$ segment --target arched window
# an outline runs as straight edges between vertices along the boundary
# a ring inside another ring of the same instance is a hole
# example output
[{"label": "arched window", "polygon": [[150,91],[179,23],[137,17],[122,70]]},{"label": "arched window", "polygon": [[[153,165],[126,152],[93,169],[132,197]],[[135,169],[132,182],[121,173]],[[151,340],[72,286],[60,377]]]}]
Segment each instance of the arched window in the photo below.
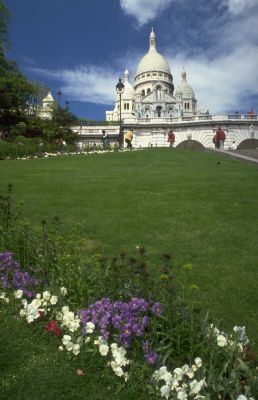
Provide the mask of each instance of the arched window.
[{"label": "arched window", "polygon": [[142,93],[143,98],[145,95],[145,90],[143,88]]},{"label": "arched window", "polygon": [[158,118],[159,117],[161,117],[161,113],[162,107],[161,106],[157,106],[156,109]]},{"label": "arched window", "polygon": [[147,90],[147,94],[150,94],[151,93],[151,89],[149,87]]},{"label": "arched window", "polygon": [[124,104],[124,110],[128,109],[127,108],[127,104],[125,102]]},{"label": "arched window", "polygon": [[150,114],[150,110],[151,109],[147,108],[145,110],[145,117],[148,118],[149,118]]},{"label": "arched window", "polygon": [[127,103],[127,110],[129,110],[129,103]]}]

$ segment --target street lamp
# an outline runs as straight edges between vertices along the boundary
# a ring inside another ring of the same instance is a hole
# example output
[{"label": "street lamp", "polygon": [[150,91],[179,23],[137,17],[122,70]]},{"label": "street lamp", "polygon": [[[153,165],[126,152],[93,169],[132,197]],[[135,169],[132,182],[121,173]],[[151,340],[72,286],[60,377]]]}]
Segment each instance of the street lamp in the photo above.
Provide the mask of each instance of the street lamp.
[{"label": "street lamp", "polygon": [[116,90],[119,96],[119,147],[122,148],[123,144],[123,139],[122,126],[121,109],[121,97],[124,90],[124,85],[120,77],[119,80],[116,86]]},{"label": "street lamp", "polygon": [[60,100],[62,93],[60,90],[60,88],[57,93],[58,99],[58,103],[60,108]]}]

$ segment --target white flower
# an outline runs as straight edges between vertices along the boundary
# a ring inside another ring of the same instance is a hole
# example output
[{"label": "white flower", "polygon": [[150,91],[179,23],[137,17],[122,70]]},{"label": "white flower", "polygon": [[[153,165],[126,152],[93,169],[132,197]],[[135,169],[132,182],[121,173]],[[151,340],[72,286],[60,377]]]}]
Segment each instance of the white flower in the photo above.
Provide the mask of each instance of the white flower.
[{"label": "white flower", "polygon": [[43,299],[46,300],[50,300],[51,295],[49,291],[44,291],[43,294]]},{"label": "white flower", "polygon": [[73,350],[74,346],[75,345],[71,342],[67,342],[66,344],[66,348],[68,352],[69,351]]},{"label": "white flower", "polygon": [[20,311],[20,316],[23,317],[26,315],[26,311],[27,310],[23,309],[21,310]]},{"label": "white flower", "polygon": [[153,374],[153,378],[157,381],[163,380],[165,381],[167,385],[171,384],[172,378],[172,376],[170,372],[169,373],[166,366],[162,366],[159,370],[156,370]]},{"label": "white flower", "polygon": [[15,298],[19,299],[20,298],[23,296],[23,291],[22,290],[18,290],[14,292],[14,294]]},{"label": "white flower", "polygon": [[113,361],[111,361],[110,365],[115,374],[120,377],[124,375],[124,373],[123,369],[119,366]]},{"label": "white flower", "polygon": [[188,397],[186,392],[184,392],[186,391],[180,388],[178,392],[177,391],[177,396],[178,400],[187,400]]},{"label": "white flower", "polygon": [[164,385],[160,388],[161,396],[166,398],[167,399],[169,398],[170,388],[168,385]]},{"label": "white flower", "polygon": [[189,368],[187,372],[185,373],[191,380],[194,376],[194,369],[193,368]]},{"label": "white flower", "polygon": [[65,296],[67,293],[67,289],[65,287],[61,287],[60,291],[63,296]]},{"label": "white flower", "polygon": [[85,340],[85,344],[89,343],[91,339],[89,338],[91,337],[86,337]]},{"label": "white flower", "polygon": [[227,344],[227,340],[225,336],[223,335],[218,335],[217,338],[217,345],[220,347],[225,347]]},{"label": "white flower", "polygon": [[63,346],[59,345],[61,346],[58,347],[59,351],[63,351],[64,350]]},{"label": "white flower", "polygon": [[237,398],[237,400],[248,400],[246,396],[242,395],[239,395]]},{"label": "white flower", "polygon": [[91,332],[92,334],[95,328],[95,324],[91,322],[87,322],[86,325],[86,332],[90,334]]},{"label": "white flower", "polygon": [[36,296],[37,299],[41,299],[41,294],[39,292]]},{"label": "white flower", "polygon": [[67,343],[71,341],[71,336],[69,335],[64,335],[62,341],[65,346],[66,346]]},{"label": "white flower", "polygon": [[80,345],[79,344],[75,344],[73,347],[73,353],[74,355],[78,355],[80,352]]},{"label": "white flower", "polygon": [[52,295],[50,299],[50,303],[53,305],[55,305],[58,301],[58,297],[53,295]]},{"label": "white flower", "polygon": [[190,395],[193,394],[198,394],[201,390],[202,388],[206,386],[205,379],[204,377],[204,379],[199,381],[195,380],[194,379],[191,383],[190,381]]},{"label": "white flower", "polygon": [[109,350],[109,346],[106,344],[100,344],[99,347],[99,351],[102,356],[106,356],[108,354]]},{"label": "white flower", "polygon": [[197,367],[198,368],[200,368],[202,365],[202,361],[200,357],[196,357],[198,358],[194,358],[196,359],[194,360]]},{"label": "white flower", "polygon": [[69,312],[69,307],[68,306],[64,306],[62,307],[62,311],[65,315],[65,313]]},{"label": "white flower", "polygon": [[177,380],[182,380],[183,378],[183,370],[180,368],[175,368],[173,372],[174,375]]}]

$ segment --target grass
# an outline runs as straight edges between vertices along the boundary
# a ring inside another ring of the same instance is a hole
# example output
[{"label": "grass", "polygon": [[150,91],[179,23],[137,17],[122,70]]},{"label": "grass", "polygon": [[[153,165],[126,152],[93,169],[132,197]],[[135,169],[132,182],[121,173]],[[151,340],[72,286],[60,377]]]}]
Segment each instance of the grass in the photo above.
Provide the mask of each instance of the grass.
[{"label": "grass", "polygon": [[196,277],[196,282],[207,296],[205,300],[208,307],[230,324],[248,322],[249,329],[258,328],[256,308],[257,300],[256,280],[258,276],[257,262],[258,256],[257,239],[258,227],[257,186],[258,170],[256,166],[221,158],[217,165],[218,156],[210,153],[183,151],[170,151],[166,149],[157,149],[147,151],[71,157],[67,158],[21,161],[2,161],[1,185],[0,189],[4,190],[8,183],[13,183],[16,202],[23,202],[27,219],[34,224],[38,224],[41,220],[59,216],[63,222],[63,229],[69,231],[76,224],[80,224],[82,235],[88,237],[93,250],[105,254],[117,255],[121,250],[132,251],[136,245],[142,244],[154,259],[165,252],[172,253],[176,268],[188,262],[194,263]]},{"label": "grass", "polygon": [[[50,219],[57,215],[63,220],[62,229],[67,232],[77,224],[81,225],[81,235],[87,237],[91,251],[109,255],[117,255],[122,251],[133,252],[136,245],[144,245],[154,264],[159,262],[159,256],[166,252],[172,253],[176,278],[177,268],[188,262],[193,263],[195,282],[200,288],[203,304],[215,318],[223,319],[224,328],[230,329],[235,325],[246,325],[248,334],[254,342],[258,331],[257,290],[258,268],[257,226],[258,214],[258,170],[256,165],[247,164],[206,152],[194,152],[186,150],[152,149],[122,154],[118,153],[50,159],[40,159],[25,161],[0,161],[1,177],[0,192],[4,192],[7,184],[13,184],[15,201],[24,203],[26,219],[36,226],[43,219]],[[80,381],[74,372],[76,365],[65,369],[65,361],[60,361],[61,354],[57,353],[54,349],[47,352],[43,362],[37,367],[37,355],[31,346],[26,360],[27,370],[20,369],[18,381],[8,375],[9,368],[13,372],[13,366],[7,364],[5,371],[5,384],[9,383],[12,391],[5,387],[6,398],[26,399],[31,389],[30,383],[40,378],[41,394],[52,385],[62,386],[72,374],[71,385],[79,385],[82,398],[87,398],[90,382]],[[67,392],[61,390],[60,399],[77,399],[75,389]],[[18,343],[22,346],[30,328],[23,326]],[[37,338],[32,332],[31,342],[39,341],[41,356],[45,338]],[[8,353],[4,347],[9,334],[2,329],[2,351]],[[90,399],[102,399],[105,391],[91,395]],[[46,373],[49,363],[53,366],[53,372]],[[16,349],[18,353],[24,354],[24,349]],[[42,399],[35,394],[30,399]],[[133,398],[133,394],[127,394],[127,399]],[[27,379],[21,382],[23,374]],[[60,364],[65,371],[60,372]]]}]

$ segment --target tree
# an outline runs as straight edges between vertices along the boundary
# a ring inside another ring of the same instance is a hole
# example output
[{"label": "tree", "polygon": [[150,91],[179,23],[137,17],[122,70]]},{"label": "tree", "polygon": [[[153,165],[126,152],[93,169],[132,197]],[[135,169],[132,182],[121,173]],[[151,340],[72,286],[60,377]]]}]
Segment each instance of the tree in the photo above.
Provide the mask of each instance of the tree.
[{"label": "tree", "polygon": [[9,130],[11,125],[16,124],[20,121],[24,121],[26,118],[26,112],[28,108],[28,100],[33,94],[33,86],[20,71],[16,63],[8,60],[5,56],[5,51],[8,44],[8,35],[7,31],[9,19],[9,13],[4,3],[0,0],[0,129],[6,134]]}]

